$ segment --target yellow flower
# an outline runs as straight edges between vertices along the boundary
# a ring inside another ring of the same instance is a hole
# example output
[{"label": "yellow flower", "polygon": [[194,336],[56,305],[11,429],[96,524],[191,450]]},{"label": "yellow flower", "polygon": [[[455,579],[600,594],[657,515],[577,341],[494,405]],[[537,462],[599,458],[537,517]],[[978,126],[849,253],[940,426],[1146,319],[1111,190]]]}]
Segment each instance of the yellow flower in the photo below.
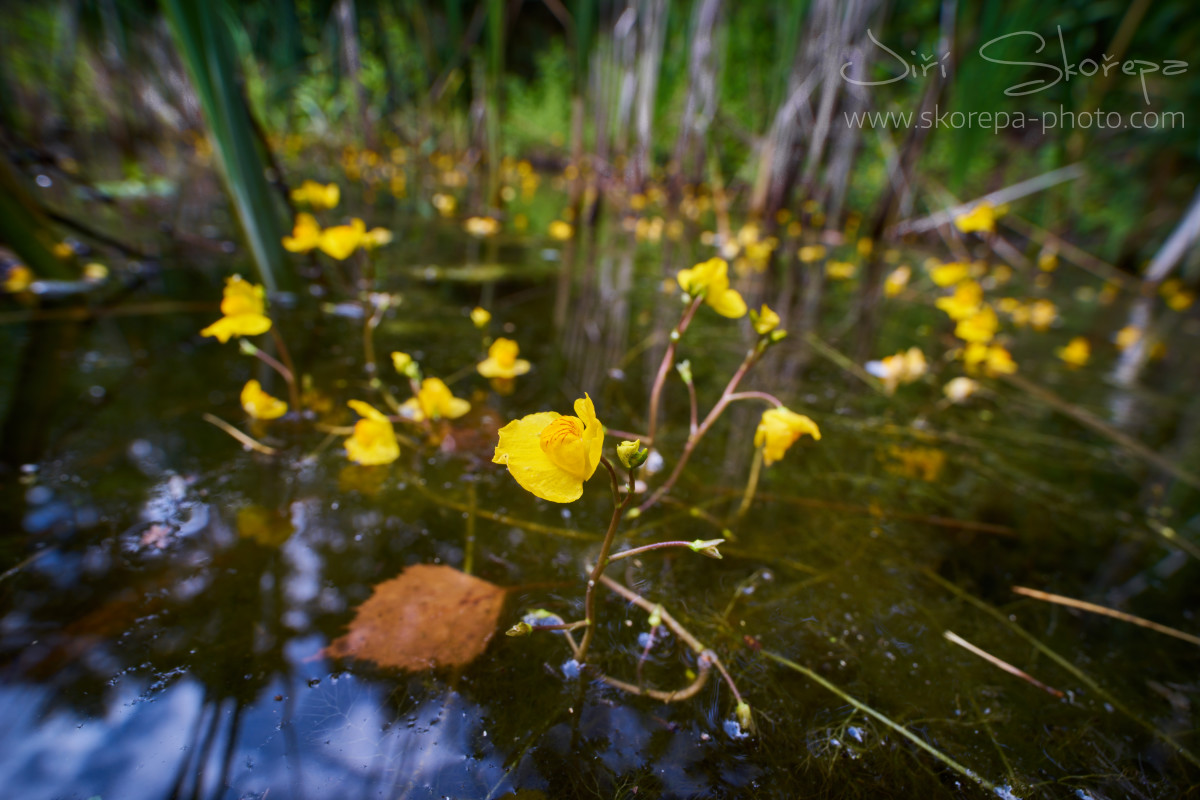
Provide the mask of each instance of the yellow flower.
[{"label": "yellow flower", "polygon": [[554,220],[549,224],[548,233],[551,238],[560,241],[565,241],[571,238],[573,234],[573,228],[570,223],[560,220]]},{"label": "yellow flower", "polygon": [[964,377],[958,377],[948,381],[942,389],[947,399],[952,403],[958,404],[963,402],[973,395],[980,388],[980,384],[976,381],[970,378]]},{"label": "yellow flower", "polygon": [[27,266],[20,264],[15,264],[9,268],[3,282],[2,288],[5,292],[12,293],[18,293],[26,291],[33,282],[34,276],[32,272]]},{"label": "yellow flower", "polygon": [[960,262],[953,262],[939,265],[930,270],[930,276],[934,283],[940,287],[946,287],[954,285],[970,277],[970,269],[968,264]]},{"label": "yellow flower", "polygon": [[764,412],[757,428],[754,442],[756,447],[764,447],[764,463],[768,466],[783,458],[786,451],[804,434],[810,435],[816,440],[820,439],[821,435],[816,423],[806,416],[794,412],[784,407],[770,409]]},{"label": "yellow flower", "polygon": [[906,265],[901,265],[891,272],[886,278],[884,287],[886,296],[890,298],[899,295],[907,285],[911,277],[911,268]]},{"label": "yellow flower", "polygon": [[432,204],[442,217],[448,218],[454,214],[457,204],[455,198],[451,195],[439,193],[433,195],[431,199]]},{"label": "yellow flower", "polygon": [[250,380],[245,384],[240,397],[242,407],[251,418],[258,420],[272,420],[283,416],[287,411],[287,404],[283,401],[270,395],[263,390],[258,380]]},{"label": "yellow flower", "polygon": [[1114,341],[1119,350],[1124,351],[1139,341],[1141,337],[1142,333],[1141,329],[1134,325],[1128,325],[1117,332],[1114,336]]},{"label": "yellow flower", "polygon": [[927,370],[927,362],[922,351],[916,347],[912,347],[905,351],[901,352],[878,361],[871,361],[866,364],[867,372],[883,381],[886,393],[890,395],[894,392],[898,385],[913,383],[925,374]]},{"label": "yellow flower", "polygon": [[305,180],[302,185],[291,192],[291,198],[294,202],[307,204],[314,208],[332,209],[338,205],[340,198],[340,190],[338,184],[332,183],[324,186],[312,180]]},{"label": "yellow flower", "polygon": [[220,307],[223,317],[200,332],[202,336],[211,336],[224,343],[234,336],[252,336],[267,332],[271,327],[271,321],[265,314],[264,288],[260,285],[253,285],[242,279],[238,274],[227,279],[222,302]]},{"label": "yellow flower", "polygon": [[982,287],[977,282],[968,280],[959,284],[952,296],[938,298],[935,303],[938,308],[946,312],[952,320],[959,321],[969,318],[978,312],[982,304],[983,294]]},{"label": "yellow flower", "polygon": [[361,243],[363,248],[367,250],[373,250],[377,248],[391,243],[394,238],[393,233],[388,229],[381,227],[376,227],[363,234]]},{"label": "yellow flower", "polygon": [[361,219],[353,218],[350,224],[337,226],[326,229],[320,233],[318,246],[324,253],[338,260],[345,260],[362,244],[365,233],[365,224]]},{"label": "yellow flower", "polygon": [[93,283],[98,283],[103,281],[109,276],[109,269],[104,265],[97,262],[92,262],[85,265],[83,269],[83,279],[88,282]]},{"label": "yellow flower", "polygon": [[52,254],[57,258],[61,260],[66,260],[75,256],[75,250],[69,242],[64,241],[55,244],[52,248]]},{"label": "yellow flower", "polygon": [[959,321],[955,330],[955,336],[969,343],[987,343],[993,338],[998,327],[998,319],[996,313],[990,306],[984,305],[978,312]]},{"label": "yellow flower", "polygon": [[391,353],[392,362],[397,373],[406,374],[410,366],[414,362],[410,354],[404,352],[396,351]]},{"label": "yellow flower", "polygon": [[798,252],[798,256],[801,261],[805,263],[810,263],[819,260],[825,256],[826,251],[824,246],[820,245],[807,245],[799,248]]},{"label": "yellow flower", "polygon": [[478,238],[483,238],[492,236],[499,232],[500,228],[500,223],[496,219],[489,217],[484,217],[474,216],[467,219],[463,225],[465,231],[469,234]]},{"label": "yellow flower", "polygon": [[499,440],[492,463],[504,464],[522,487],[539,498],[560,503],[572,502],[582,495],[583,483],[592,477],[599,465],[603,446],[604,430],[596,416],[593,403],[586,393],[584,398],[577,400],[573,406],[577,416],[564,416],[554,412],[539,412],[508,423],[499,432]]},{"label": "yellow flower", "polygon": [[750,311],[751,321],[755,332],[762,336],[769,334],[777,328],[781,321],[779,315],[764,303],[760,312]]},{"label": "yellow flower", "polygon": [[857,265],[851,262],[843,261],[831,261],[826,262],[825,270],[826,276],[833,280],[847,280],[851,279],[855,276],[857,269]]},{"label": "yellow flower", "polygon": [[292,235],[283,237],[282,242],[284,248],[290,252],[301,253],[310,251],[319,245],[321,238],[321,230],[315,218],[310,214],[304,212],[297,214]]},{"label": "yellow flower", "polygon": [[969,373],[976,374],[982,366],[983,372],[990,376],[1002,374],[1014,374],[1018,369],[1010,354],[1005,348],[998,345],[989,345],[982,343],[970,343],[963,352],[963,359]]},{"label": "yellow flower", "polygon": [[1057,317],[1057,309],[1053,302],[1043,299],[1039,299],[1028,306],[1029,316],[1029,322],[1035,331],[1044,332],[1053,324]]},{"label": "yellow flower", "polygon": [[411,419],[419,422],[428,419],[455,419],[464,415],[470,410],[470,402],[454,397],[448,387],[441,379],[432,377],[424,379],[416,397],[410,399],[403,404],[402,409]]},{"label": "yellow flower", "polygon": [[517,342],[503,337],[497,339],[488,349],[488,358],[478,364],[477,369],[482,376],[488,378],[510,378],[526,374],[531,368],[530,362],[518,358],[519,346]]},{"label": "yellow flower", "polygon": [[1074,367],[1082,366],[1086,364],[1090,357],[1090,347],[1088,341],[1083,337],[1075,337],[1064,348],[1059,348],[1056,352],[1058,356],[1061,360]]},{"label": "yellow flower", "polygon": [[962,233],[981,232],[994,232],[997,215],[997,209],[989,202],[983,202],[976,206],[968,212],[954,217],[954,224]]},{"label": "yellow flower", "polygon": [[399,445],[391,423],[386,416],[365,402],[351,399],[347,404],[363,417],[355,424],[353,434],[344,442],[349,460],[365,466],[388,464],[396,460],[400,455]]},{"label": "yellow flower", "polygon": [[1176,311],[1185,311],[1195,302],[1195,293],[1184,288],[1182,282],[1178,279],[1171,279],[1164,282],[1160,287],[1159,291],[1169,307]]},{"label": "yellow flower", "polygon": [[1045,272],[1052,272],[1058,267],[1058,257],[1056,252],[1052,250],[1044,250],[1039,254],[1037,264],[1039,269]]},{"label": "yellow flower", "polygon": [[481,307],[477,306],[470,313],[470,318],[473,324],[479,329],[485,328],[491,320],[492,316],[487,310]]},{"label": "yellow flower", "polygon": [[729,287],[728,264],[723,258],[712,258],[689,269],[681,270],[676,277],[681,288],[693,296],[703,295],[706,303],[723,316],[733,319],[739,319],[747,313],[747,306],[741,294]]}]

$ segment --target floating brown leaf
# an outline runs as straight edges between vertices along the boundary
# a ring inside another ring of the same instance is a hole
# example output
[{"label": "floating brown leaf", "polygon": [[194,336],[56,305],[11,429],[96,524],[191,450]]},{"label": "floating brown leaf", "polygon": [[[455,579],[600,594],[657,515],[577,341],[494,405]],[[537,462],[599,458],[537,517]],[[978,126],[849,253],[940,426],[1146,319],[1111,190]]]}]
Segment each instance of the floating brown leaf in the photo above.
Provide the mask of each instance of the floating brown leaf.
[{"label": "floating brown leaf", "polygon": [[496,629],[505,596],[505,589],[447,566],[414,565],[395,578],[376,585],[372,595],[358,609],[347,634],[333,641],[323,652],[328,657],[341,658],[350,656],[373,661],[382,666],[416,671],[430,668],[466,665],[483,652]]}]

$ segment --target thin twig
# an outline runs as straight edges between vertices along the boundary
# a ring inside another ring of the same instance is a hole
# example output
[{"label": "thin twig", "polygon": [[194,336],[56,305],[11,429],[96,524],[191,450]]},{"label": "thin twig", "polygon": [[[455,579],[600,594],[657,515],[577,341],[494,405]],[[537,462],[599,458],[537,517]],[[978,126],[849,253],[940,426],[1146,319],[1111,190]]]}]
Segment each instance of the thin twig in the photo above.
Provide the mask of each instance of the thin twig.
[{"label": "thin twig", "polygon": [[1088,602],[1020,586],[1013,586],[1012,591],[1017,594],[1040,600],[1110,617],[1158,632],[1200,646],[1200,637],[1130,614]]},{"label": "thin twig", "polygon": [[209,413],[205,412],[201,417],[206,421],[222,430],[248,448],[266,455],[275,455],[278,451],[274,448],[264,445],[225,421]]},{"label": "thin twig", "polygon": [[943,633],[944,638],[978,656],[1004,671],[1021,679],[1040,689],[1049,693],[1060,700],[1065,696],[1063,692],[1053,688],[1039,681],[1013,665],[987,652],[963,639],[951,631],[947,630]]}]

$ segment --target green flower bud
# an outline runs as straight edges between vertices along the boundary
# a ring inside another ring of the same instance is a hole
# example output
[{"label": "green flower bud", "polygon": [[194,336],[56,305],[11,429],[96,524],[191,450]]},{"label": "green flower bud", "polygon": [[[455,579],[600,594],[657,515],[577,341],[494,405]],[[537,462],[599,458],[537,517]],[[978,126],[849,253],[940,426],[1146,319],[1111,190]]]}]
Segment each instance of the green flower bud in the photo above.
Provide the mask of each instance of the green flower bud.
[{"label": "green flower bud", "polygon": [[716,559],[723,559],[717,548],[723,543],[726,539],[702,540],[696,539],[687,546],[695,552],[708,557]]},{"label": "green flower bud", "polygon": [[634,469],[644,464],[649,454],[648,450],[641,447],[640,440],[624,441],[619,444],[617,448],[618,457],[623,465],[629,469]]}]

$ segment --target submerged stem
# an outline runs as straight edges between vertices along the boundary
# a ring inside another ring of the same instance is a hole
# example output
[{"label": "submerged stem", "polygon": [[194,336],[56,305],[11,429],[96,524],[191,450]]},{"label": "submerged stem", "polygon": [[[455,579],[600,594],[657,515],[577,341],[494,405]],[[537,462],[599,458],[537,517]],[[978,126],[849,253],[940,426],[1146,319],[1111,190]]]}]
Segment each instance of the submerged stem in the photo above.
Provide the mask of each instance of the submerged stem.
[{"label": "submerged stem", "polygon": [[630,469],[629,490],[622,499],[620,491],[620,482],[614,467],[605,457],[601,456],[601,462],[610,474],[614,499],[614,510],[602,544],[600,553],[589,577],[585,597],[585,620],[588,624],[575,659],[581,664],[585,663],[586,655],[596,628],[595,607],[595,589],[609,560],[609,555],[617,527],[624,511],[633,496],[634,480],[634,470]]}]

